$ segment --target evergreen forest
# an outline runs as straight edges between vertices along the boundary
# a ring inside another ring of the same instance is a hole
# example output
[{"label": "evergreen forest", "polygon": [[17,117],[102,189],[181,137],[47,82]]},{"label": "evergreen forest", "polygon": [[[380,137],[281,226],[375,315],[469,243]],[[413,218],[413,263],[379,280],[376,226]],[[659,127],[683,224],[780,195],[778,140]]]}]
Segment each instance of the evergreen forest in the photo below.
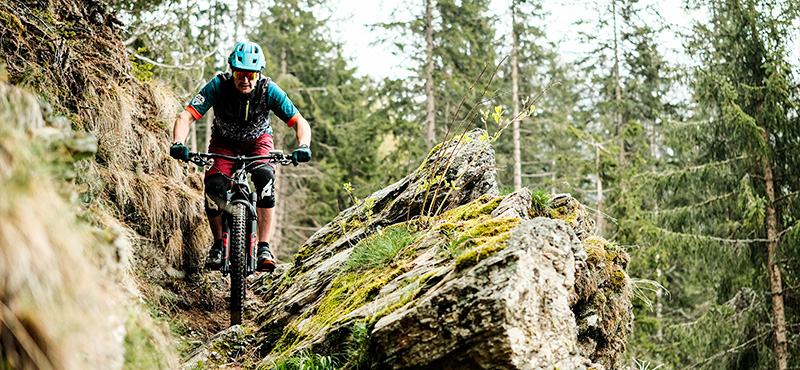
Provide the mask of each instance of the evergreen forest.
[{"label": "evergreen forest", "polygon": [[[109,8],[120,21],[119,32],[138,80],[164,86],[177,94],[183,108],[206,83],[227,69],[228,52],[239,40],[257,42],[266,52],[265,74],[283,88],[312,127],[311,162],[303,166],[282,166],[278,174],[276,222],[273,240],[279,260],[289,261],[303,242],[342,211],[415,170],[438,143],[476,128],[485,128],[495,150],[501,195],[525,187],[546,197],[567,192],[587,207],[594,221],[595,231],[632,256],[628,272],[633,282],[635,323],[625,357],[630,369],[699,369],[772,370],[800,369],[800,54],[800,0],[682,0],[681,4],[660,0],[608,0],[547,2],[543,0],[457,0],[381,1],[386,20],[338,18],[337,8],[349,0],[107,0]],[[397,75],[377,76],[366,73],[345,46],[358,38],[401,59]],[[211,131],[211,112],[193,125],[187,144],[192,150],[205,151]],[[273,116],[276,147],[290,153],[297,145],[294,131]],[[569,7],[581,11],[574,25],[555,27],[554,8]],[[343,36],[337,32],[337,21],[364,24],[362,34]],[[581,30],[568,40],[559,30],[572,27]]]},{"label": "evergreen forest", "polygon": [[[359,37],[403,57],[407,78],[365,76],[343,51],[342,38],[334,35],[329,24],[337,2],[328,0],[214,1],[209,2],[140,0],[113,4],[125,22],[123,39],[144,79],[155,79],[177,90],[186,101],[219,71],[224,71],[227,48],[243,38],[261,44],[267,51],[266,73],[282,86],[312,125],[314,157],[311,166],[284,169],[280,177],[278,242],[279,256],[287,256],[314,231],[356,200],[398,179],[414,168],[436,142],[474,127],[485,127],[495,139],[499,180],[505,194],[521,187],[550,194],[570,193],[593,210],[596,231],[626,249],[632,256],[631,273],[636,291],[634,336],[627,353],[633,367],[643,369],[783,369],[800,367],[800,275],[800,106],[800,85],[797,43],[800,0],[688,0],[676,7],[686,17],[672,20],[656,12],[659,2],[630,0],[583,2],[580,57],[562,54],[557,35],[549,34],[550,14],[541,0],[425,0],[396,6],[388,22],[351,19],[370,28]],[[488,113],[515,116],[533,103],[534,114],[511,123],[487,119]],[[293,149],[293,132],[274,124],[280,148]],[[196,124],[190,143],[202,150],[208,119]],[[668,50],[665,40],[679,47]]]}]

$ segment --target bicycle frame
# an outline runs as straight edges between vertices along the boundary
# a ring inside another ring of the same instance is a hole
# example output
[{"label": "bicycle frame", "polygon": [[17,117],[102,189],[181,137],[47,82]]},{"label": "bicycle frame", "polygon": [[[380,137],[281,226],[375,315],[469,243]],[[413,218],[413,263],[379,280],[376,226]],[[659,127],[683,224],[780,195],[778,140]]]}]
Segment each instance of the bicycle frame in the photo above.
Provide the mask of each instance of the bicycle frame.
[{"label": "bicycle frame", "polygon": [[[223,264],[220,269],[221,273],[226,276],[231,272],[230,265],[230,246],[231,212],[234,205],[243,204],[247,212],[247,253],[246,276],[250,276],[255,272],[256,264],[256,250],[258,241],[257,230],[258,215],[256,209],[257,195],[251,191],[247,177],[249,172],[269,163],[276,163],[284,165],[292,164],[297,165],[290,155],[283,154],[282,150],[274,150],[265,156],[230,156],[212,153],[203,153],[189,152],[190,161],[200,166],[213,166],[213,162],[207,161],[218,158],[230,160],[234,162],[232,173],[230,177],[223,174],[230,182],[224,199],[212,199],[223,211],[223,236],[224,251]],[[257,162],[265,160],[268,162]]]}]

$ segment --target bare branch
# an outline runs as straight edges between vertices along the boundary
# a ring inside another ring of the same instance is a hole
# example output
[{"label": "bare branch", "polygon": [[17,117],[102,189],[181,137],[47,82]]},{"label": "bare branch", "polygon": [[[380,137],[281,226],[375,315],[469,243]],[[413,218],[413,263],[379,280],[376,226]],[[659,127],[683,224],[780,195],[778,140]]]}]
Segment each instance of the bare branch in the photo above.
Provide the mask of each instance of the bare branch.
[{"label": "bare branch", "polygon": [[551,176],[557,173],[553,172],[543,172],[545,173],[533,174],[524,174],[520,175],[523,177],[532,178],[538,178]]},{"label": "bare branch", "polygon": [[699,361],[692,365],[684,368],[685,369],[695,369],[704,364],[714,360],[727,354],[731,354],[736,353],[740,350],[750,345],[757,340],[771,333],[770,331],[766,331],[760,334],[737,346],[720,352],[710,357],[703,360]]},{"label": "bare branch", "polygon": [[194,70],[200,68],[194,63],[186,65],[168,65],[161,63],[155,61],[151,59],[135,53],[134,57],[141,60],[156,66],[163,68],[171,69]]},{"label": "bare branch", "polygon": [[688,209],[693,208],[704,206],[720,200],[726,199],[733,196],[737,194],[736,192],[731,192],[726,194],[715,197],[702,202],[690,205],[670,209],[660,210],[656,212],[661,213],[671,213],[680,212]]},{"label": "bare branch", "polygon": [[739,160],[747,159],[750,156],[746,155],[740,155],[740,156],[717,162],[707,163],[706,164],[689,167],[678,170],[667,171],[659,173],[652,173],[653,175],[661,177],[672,176],[672,175],[698,171],[706,168],[725,165]]},{"label": "bare branch", "polygon": [[790,193],[777,198],[775,201],[775,203],[782,201],[785,199],[797,196],[798,195],[800,195],[800,191],[796,191],[791,193]]},{"label": "bare branch", "polygon": [[761,238],[749,239],[733,239],[702,235],[691,234],[672,231],[650,224],[648,225],[663,233],[687,238],[719,242],[723,243],[738,244],[754,243],[761,242],[761,243],[778,242],[783,235],[793,229],[794,225],[780,232],[775,239],[765,239]]}]

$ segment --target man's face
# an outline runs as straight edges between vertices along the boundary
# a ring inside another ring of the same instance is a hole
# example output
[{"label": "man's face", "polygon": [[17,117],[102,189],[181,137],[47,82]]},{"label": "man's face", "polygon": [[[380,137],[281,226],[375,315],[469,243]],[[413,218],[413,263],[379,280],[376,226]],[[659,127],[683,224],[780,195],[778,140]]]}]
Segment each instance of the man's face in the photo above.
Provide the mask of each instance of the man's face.
[{"label": "man's face", "polygon": [[256,82],[260,76],[260,72],[251,71],[233,70],[234,83],[238,91],[243,94],[247,94],[251,92],[255,86]]}]

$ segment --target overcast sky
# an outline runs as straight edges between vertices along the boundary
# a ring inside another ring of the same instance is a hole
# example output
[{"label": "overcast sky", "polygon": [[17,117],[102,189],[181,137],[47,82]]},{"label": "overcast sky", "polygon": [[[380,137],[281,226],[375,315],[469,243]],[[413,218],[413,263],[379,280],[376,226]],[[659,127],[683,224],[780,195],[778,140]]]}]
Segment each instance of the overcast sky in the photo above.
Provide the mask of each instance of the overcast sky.
[{"label": "overcast sky", "polygon": [[[334,33],[334,37],[343,42],[344,51],[354,62],[361,74],[368,74],[378,79],[386,76],[403,77],[409,75],[402,56],[392,55],[390,45],[370,45],[379,35],[376,31],[371,33],[369,25],[373,23],[390,21],[392,12],[402,3],[404,7],[397,12],[403,12],[409,1],[389,0],[367,1],[339,0],[330,23]],[[589,25],[579,27],[574,24],[581,19],[596,20],[598,5],[596,1],[576,0],[546,1],[545,10],[550,14],[545,17],[543,27],[547,32],[548,38],[558,44],[560,54],[567,60],[577,59],[593,47],[580,42],[578,30],[588,30]],[[688,17],[677,1],[657,0],[644,0],[640,3],[654,6],[668,22],[683,23],[680,27],[688,27]],[[508,0],[493,0],[492,9],[497,11],[494,19],[501,19],[508,16],[504,13],[508,7]],[[664,51],[672,53],[681,47],[679,40],[672,37],[662,41]],[[655,23],[657,17],[651,14],[643,14],[642,17]],[[508,22],[497,22],[499,27],[504,27]],[[415,1],[417,7],[421,9],[422,1]],[[498,29],[498,33],[507,33],[508,29]],[[602,6],[609,6],[603,2]]]},{"label": "overcast sky", "polygon": [[[361,74],[367,74],[379,80],[385,77],[407,77],[410,73],[406,68],[407,63],[402,56],[392,55],[391,45],[369,45],[380,35],[376,32],[371,32],[369,25],[374,23],[391,21],[391,15],[394,10],[401,13],[410,6],[415,6],[421,11],[423,1],[381,0],[370,1],[352,0],[339,0],[330,23],[334,33],[334,39],[342,41],[345,54],[351,58]],[[611,2],[607,0],[559,0],[557,1],[545,1],[545,9],[549,14],[545,17],[543,27],[546,31],[549,39],[558,44],[560,55],[566,60],[578,59],[590,51],[593,47],[580,41],[579,30],[591,31],[590,25],[576,26],[578,20],[594,20],[598,18],[598,10],[601,6],[607,9]],[[671,29],[663,34],[660,43],[660,49],[671,61],[686,64],[692,62],[682,52],[681,39],[677,36],[678,32],[688,33],[693,19],[702,19],[703,14],[688,13],[682,6],[683,1],[667,0],[640,0],[639,5],[650,9],[640,13],[640,18],[656,29],[659,22],[669,23]],[[492,0],[491,8],[500,13],[494,15],[498,20],[505,16],[509,0]],[[794,62],[800,60],[800,39],[795,38],[792,53]],[[497,33],[507,33],[508,29],[499,29]],[[497,22],[500,27],[511,22]],[[508,49],[500,51],[508,54]]]}]

